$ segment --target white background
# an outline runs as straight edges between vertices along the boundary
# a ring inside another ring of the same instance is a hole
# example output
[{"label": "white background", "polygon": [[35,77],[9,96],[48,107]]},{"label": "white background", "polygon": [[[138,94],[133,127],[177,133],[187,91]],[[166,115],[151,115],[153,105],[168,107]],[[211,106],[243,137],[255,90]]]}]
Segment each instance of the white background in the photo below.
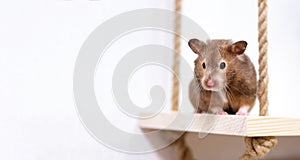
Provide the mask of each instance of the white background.
[{"label": "white background", "polygon": [[[173,1],[133,0],[101,0],[97,1],[77,0],[70,1],[56,0],[31,0],[23,1],[0,1],[0,105],[1,109],[0,116],[0,159],[18,160],[47,159],[63,160],[68,159],[72,160],[127,159],[170,159],[164,157],[176,154],[170,149],[164,150],[160,154],[152,153],[144,155],[129,155],[111,150],[96,142],[86,131],[79,121],[74,104],[72,92],[72,77],[75,60],[81,46],[87,37],[96,27],[109,18],[126,11],[143,8],[158,8],[173,9]],[[270,81],[270,114],[277,116],[300,116],[300,112],[298,108],[299,89],[300,47],[299,33],[300,23],[299,17],[300,3],[296,0],[269,1],[269,36],[270,46],[269,51]],[[246,53],[250,56],[257,66],[258,53],[257,48],[257,1],[221,0],[183,1],[183,13],[194,20],[207,31],[211,38],[230,38],[234,40],[247,40],[249,45]],[[154,67],[142,70],[132,79],[129,91],[133,101],[142,107],[149,103],[148,90],[153,84],[161,84],[165,89],[170,94],[171,75],[165,71]],[[172,36],[162,33],[141,32],[125,37],[115,44],[115,48],[111,48],[109,52],[115,52],[117,47],[122,48],[125,52],[142,44],[160,44],[172,47]],[[103,110],[112,123],[127,131],[134,132],[139,131],[136,120],[125,117],[118,111],[116,105],[107,103]],[[182,45],[182,54],[193,64],[194,55],[187,46]],[[145,82],[139,81],[153,77],[148,72],[159,73],[162,79],[151,79]],[[252,112],[253,116],[258,114],[257,107]],[[112,72],[111,68],[107,67],[106,73]],[[171,64],[171,59],[165,61]],[[169,100],[165,105],[170,106]],[[106,96],[112,96],[109,92]]]}]

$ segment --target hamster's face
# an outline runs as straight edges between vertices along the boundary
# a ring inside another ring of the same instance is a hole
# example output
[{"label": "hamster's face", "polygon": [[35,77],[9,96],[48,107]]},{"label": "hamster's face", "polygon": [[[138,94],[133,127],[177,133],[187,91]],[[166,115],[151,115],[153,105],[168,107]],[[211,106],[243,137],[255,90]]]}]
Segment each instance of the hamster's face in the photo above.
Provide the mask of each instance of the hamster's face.
[{"label": "hamster's face", "polygon": [[232,40],[212,40],[205,43],[197,39],[193,39],[189,41],[189,45],[194,52],[199,55],[195,61],[195,67],[194,69],[195,77],[197,80],[205,90],[214,91],[219,91],[225,89],[232,76],[235,74],[233,70],[231,65],[234,65],[234,59],[239,55],[243,53],[246,47],[247,43],[244,41],[240,41],[236,43],[232,44]]},{"label": "hamster's face", "polygon": [[201,55],[199,55],[197,59],[195,61],[195,70],[194,68],[195,75],[198,81],[205,90],[215,91],[219,91],[225,88],[226,86],[226,75],[227,65],[228,65],[225,60],[221,55],[218,49],[211,48],[207,48],[203,53],[205,54],[205,58]]}]

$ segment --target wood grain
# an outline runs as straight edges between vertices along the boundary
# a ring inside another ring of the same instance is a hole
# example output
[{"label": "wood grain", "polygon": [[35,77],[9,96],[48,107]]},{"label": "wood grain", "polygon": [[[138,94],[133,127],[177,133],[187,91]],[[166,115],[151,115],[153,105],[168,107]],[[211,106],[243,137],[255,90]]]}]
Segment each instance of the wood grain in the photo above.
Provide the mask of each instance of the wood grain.
[{"label": "wood grain", "polygon": [[300,118],[273,117],[269,116],[245,116],[225,115],[197,114],[173,112],[168,113],[161,113],[151,118],[147,119],[143,119],[138,122],[141,128],[151,129],[168,130],[178,131],[197,132],[207,134],[232,135],[233,136],[246,136],[250,137],[263,136],[300,136]]}]

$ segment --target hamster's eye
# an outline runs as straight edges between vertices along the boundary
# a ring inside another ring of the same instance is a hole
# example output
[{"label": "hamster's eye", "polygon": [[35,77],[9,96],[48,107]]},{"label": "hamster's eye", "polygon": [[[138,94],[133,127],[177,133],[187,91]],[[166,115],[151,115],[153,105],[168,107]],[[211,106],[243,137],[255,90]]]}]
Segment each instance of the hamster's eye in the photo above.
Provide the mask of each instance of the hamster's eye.
[{"label": "hamster's eye", "polygon": [[223,69],[221,70],[225,69],[226,65],[226,63],[225,62],[221,62],[220,65],[220,69]]},{"label": "hamster's eye", "polygon": [[202,64],[203,69],[207,68],[206,67],[206,65],[204,61]]}]

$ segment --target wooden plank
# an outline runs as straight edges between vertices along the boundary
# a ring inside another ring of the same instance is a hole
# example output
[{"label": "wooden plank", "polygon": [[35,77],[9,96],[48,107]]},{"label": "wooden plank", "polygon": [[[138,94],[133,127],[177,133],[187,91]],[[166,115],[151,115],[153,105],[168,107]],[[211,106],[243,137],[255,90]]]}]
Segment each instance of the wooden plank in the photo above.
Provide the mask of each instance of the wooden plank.
[{"label": "wooden plank", "polygon": [[171,112],[169,113],[161,113],[152,118],[139,120],[139,124],[141,128],[151,129],[168,130],[178,131],[197,132],[207,134],[219,134],[223,135],[244,136],[254,137],[257,136],[300,136],[300,118],[294,118],[255,116],[245,116],[225,115],[198,114],[186,113]]},{"label": "wooden plank", "polygon": [[[215,160],[221,159],[224,160],[229,160],[238,159],[244,152],[246,148],[243,137],[236,136],[216,135],[207,135],[206,137],[200,138],[198,133],[187,133],[185,136],[185,143],[189,149],[192,153],[195,159],[201,159],[208,160],[206,159]],[[300,141],[300,137],[288,136],[290,137],[278,137],[279,142],[277,146],[271,150],[271,152],[267,154],[265,158],[258,158],[265,160],[300,160],[300,154],[299,149]]]},{"label": "wooden plank", "polygon": [[260,136],[299,136],[300,134],[300,118],[295,118],[277,117],[261,116],[253,117],[249,116],[248,118],[247,116],[247,133],[246,135],[251,137]]}]

